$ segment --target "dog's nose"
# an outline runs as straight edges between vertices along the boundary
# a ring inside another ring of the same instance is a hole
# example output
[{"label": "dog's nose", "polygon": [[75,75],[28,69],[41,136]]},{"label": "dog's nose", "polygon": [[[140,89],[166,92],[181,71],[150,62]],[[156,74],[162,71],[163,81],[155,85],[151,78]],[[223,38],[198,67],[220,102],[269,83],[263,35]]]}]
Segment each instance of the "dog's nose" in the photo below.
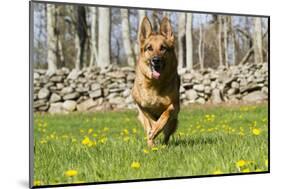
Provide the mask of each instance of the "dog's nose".
[{"label": "dog's nose", "polygon": [[152,62],[155,64],[159,64],[161,61],[160,57],[158,56],[156,56],[152,58]]}]

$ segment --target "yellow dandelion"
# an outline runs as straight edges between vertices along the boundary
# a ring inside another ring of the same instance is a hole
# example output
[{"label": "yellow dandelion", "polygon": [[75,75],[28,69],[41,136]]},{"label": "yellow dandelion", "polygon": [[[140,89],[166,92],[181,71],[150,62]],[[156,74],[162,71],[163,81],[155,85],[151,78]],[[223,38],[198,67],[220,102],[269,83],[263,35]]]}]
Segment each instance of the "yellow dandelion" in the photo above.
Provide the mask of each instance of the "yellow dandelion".
[{"label": "yellow dandelion", "polygon": [[154,151],[158,151],[158,147],[152,147],[151,150]]},{"label": "yellow dandelion", "polygon": [[145,154],[149,154],[149,151],[147,149],[143,149],[143,153]]},{"label": "yellow dandelion", "polygon": [[40,180],[35,180],[33,183],[34,186],[39,186],[43,184]]},{"label": "yellow dandelion", "polygon": [[92,136],[95,138],[98,136],[97,133],[93,133]]},{"label": "yellow dandelion", "polygon": [[91,134],[93,131],[93,129],[91,128],[89,129],[88,130],[88,134]]},{"label": "yellow dandelion", "polygon": [[242,167],[246,165],[246,161],[244,160],[240,160],[236,162],[236,166],[238,167]]},{"label": "yellow dandelion", "polygon": [[241,171],[244,173],[249,173],[250,171],[250,169],[248,168],[244,169]]},{"label": "yellow dandelion", "polygon": [[95,141],[91,141],[88,143],[88,147],[95,147],[96,146],[96,142]]},{"label": "yellow dandelion", "polygon": [[105,144],[107,141],[107,137],[101,137],[103,138],[99,139],[99,142],[103,144]]},{"label": "yellow dandelion", "polygon": [[141,165],[139,162],[135,162],[135,161],[131,163],[131,168],[135,169],[139,169]]},{"label": "yellow dandelion", "polygon": [[260,135],[261,134],[261,130],[258,128],[253,128],[252,131],[253,134],[256,135]]},{"label": "yellow dandelion", "polygon": [[135,135],[137,133],[137,129],[135,128],[133,128],[132,131]]},{"label": "yellow dandelion", "polygon": [[124,136],[123,141],[128,142],[130,138],[129,137],[125,137]]},{"label": "yellow dandelion", "polygon": [[78,173],[76,170],[69,170],[65,172],[65,176],[70,177],[76,176]]},{"label": "yellow dandelion", "polygon": [[90,139],[87,137],[85,137],[82,142],[83,145],[86,145],[90,143]]},{"label": "yellow dandelion", "polygon": [[205,117],[206,121],[210,122],[214,121],[215,117],[215,115],[205,115]]},{"label": "yellow dandelion", "polygon": [[129,133],[128,129],[124,129],[123,132],[125,135],[128,135]]},{"label": "yellow dandelion", "polygon": [[46,141],[48,140],[42,139],[40,140],[40,144],[44,144],[48,142]]},{"label": "yellow dandelion", "polygon": [[69,136],[65,134],[63,135],[62,136],[63,139],[67,139]]},{"label": "yellow dandelion", "polygon": [[210,128],[209,127],[208,132],[212,132],[214,129],[215,128]]},{"label": "yellow dandelion", "polygon": [[214,175],[218,175],[224,173],[220,170],[217,170],[213,172]]},{"label": "yellow dandelion", "polygon": [[109,128],[108,127],[104,127],[103,130],[105,132],[109,131]]},{"label": "yellow dandelion", "polygon": [[179,132],[179,135],[180,137],[185,135],[185,133],[181,132]]}]

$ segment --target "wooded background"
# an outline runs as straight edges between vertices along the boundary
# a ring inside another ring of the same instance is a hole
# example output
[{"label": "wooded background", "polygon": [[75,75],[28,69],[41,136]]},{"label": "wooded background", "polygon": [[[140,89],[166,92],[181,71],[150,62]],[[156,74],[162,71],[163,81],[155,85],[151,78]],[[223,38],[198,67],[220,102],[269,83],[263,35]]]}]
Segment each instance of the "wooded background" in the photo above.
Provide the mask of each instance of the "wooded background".
[{"label": "wooded background", "polygon": [[259,63],[268,61],[268,17],[235,16],[218,14],[192,13],[183,12],[151,10],[115,8],[73,5],[34,3],[34,42],[33,67],[48,69],[48,73],[53,73],[58,69],[64,67],[79,70],[86,67],[95,66],[103,68],[109,65],[129,66],[133,66],[136,62],[139,49],[137,40],[139,24],[144,16],[148,16],[155,31],[158,31],[161,19],[166,16],[170,19],[176,39],[176,51],[179,65],[179,69],[184,68],[189,70],[193,69],[216,68],[223,66],[227,68],[232,65],[244,64],[247,62]]}]

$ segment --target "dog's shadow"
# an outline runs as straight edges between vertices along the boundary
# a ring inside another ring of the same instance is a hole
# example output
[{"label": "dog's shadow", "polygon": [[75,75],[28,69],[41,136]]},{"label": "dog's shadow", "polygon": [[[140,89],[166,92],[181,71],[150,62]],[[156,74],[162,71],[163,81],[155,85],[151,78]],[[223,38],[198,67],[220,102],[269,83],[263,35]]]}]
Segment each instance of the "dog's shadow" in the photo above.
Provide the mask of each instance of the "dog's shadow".
[{"label": "dog's shadow", "polygon": [[203,145],[201,146],[215,144],[219,143],[223,140],[222,137],[187,137],[183,138],[173,138],[169,143],[170,146],[194,146]]}]

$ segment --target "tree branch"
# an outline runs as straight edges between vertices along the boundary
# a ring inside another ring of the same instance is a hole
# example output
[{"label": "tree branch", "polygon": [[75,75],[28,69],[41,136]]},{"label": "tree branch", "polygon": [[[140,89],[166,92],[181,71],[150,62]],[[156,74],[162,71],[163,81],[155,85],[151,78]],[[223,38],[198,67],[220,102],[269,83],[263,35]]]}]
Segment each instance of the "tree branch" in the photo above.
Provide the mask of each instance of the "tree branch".
[{"label": "tree branch", "polygon": [[254,48],[252,46],[247,52],[239,63],[239,66],[241,64],[245,64],[253,53],[254,52]]}]

